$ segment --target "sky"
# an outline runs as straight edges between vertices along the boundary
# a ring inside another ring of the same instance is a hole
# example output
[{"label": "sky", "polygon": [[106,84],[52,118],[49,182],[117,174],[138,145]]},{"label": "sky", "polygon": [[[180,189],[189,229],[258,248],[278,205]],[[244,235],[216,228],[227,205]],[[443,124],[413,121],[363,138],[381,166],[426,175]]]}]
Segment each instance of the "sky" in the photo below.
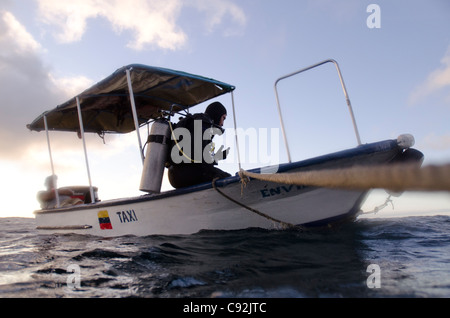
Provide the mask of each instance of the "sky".
[{"label": "sky", "polygon": [[[362,142],[366,143],[395,138],[404,132],[415,136],[415,147],[425,154],[424,164],[450,163],[450,2],[446,0],[419,1],[415,0],[341,0],[163,0],[80,0],[72,1],[50,0],[0,0],[0,171],[3,181],[0,186],[3,202],[0,217],[18,216],[33,217],[33,211],[39,208],[35,193],[44,189],[44,180],[51,172],[45,132],[30,132],[25,126],[42,113],[57,106],[125,65],[137,63],[179,70],[216,79],[236,86],[234,97],[238,127],[247,132],[255,132],[258,141],[270,136],[271,159],[286,163],[287,157],[281,138],[274,89],[275,79],[331,57],[339,63],[353,108]],[[299,160],[356,146],[356,140],[344,97],[333,64],[326,65],[280,83],[279,91],[292,159]],[[104,141],[97,136],[87,135],[88,158],[93,185],[97,186],[101,200],[144,194],[138,190],[142,167],[136,133],[121,136],[107,135]],[[52,132],[49,138],[59,186],[88,184],[82,144],[75,134]],[[422,213],[450,212],[450,195],[446,193],[421,193],[413,192],[394,199],[394,210],[389,207],[378,215],[414,215]],[[248,145],[243,145],[242,168],[249,168],[267,165],[267,156],[253,154]],[[232,148],[233,155],[219,167],[233,174],[237,171],[235,147],[226,133],[222,141]],[[366,210],[384,203],[387,194],[377,189],[365,205]],[[218,98],[230,111],[225,127],[229,133],[233,127],[230,95]],[[200,105],[194,112],[203,111],[207,105]],[[145,139],[146,128],[142,128],[140,138]],[[163,189],[171,188],[165,179]]]}]

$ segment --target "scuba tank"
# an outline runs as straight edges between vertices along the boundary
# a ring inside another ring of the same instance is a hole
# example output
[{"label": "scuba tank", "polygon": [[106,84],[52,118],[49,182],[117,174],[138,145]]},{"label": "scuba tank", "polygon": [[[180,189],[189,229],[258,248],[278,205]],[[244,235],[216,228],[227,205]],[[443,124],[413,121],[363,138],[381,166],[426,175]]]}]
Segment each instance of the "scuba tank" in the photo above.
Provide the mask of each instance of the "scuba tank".
[{"label": "scuba tank", "polygon": [[168,121],[163,119],[158,119],[153,123],[148,139],[148,145],[141,178],[140,189],[141,191],[148,192],[159,193],[161,190],[162,181],[164,173],[165,164],[169,154],[171,140],[170,135],[170,129]]}]

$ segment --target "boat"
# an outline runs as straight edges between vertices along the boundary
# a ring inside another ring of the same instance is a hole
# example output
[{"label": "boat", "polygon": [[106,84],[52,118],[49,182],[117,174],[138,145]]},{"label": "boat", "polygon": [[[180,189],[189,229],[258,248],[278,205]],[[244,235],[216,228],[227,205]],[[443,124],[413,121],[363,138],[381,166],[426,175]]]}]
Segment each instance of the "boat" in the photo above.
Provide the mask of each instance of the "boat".
[{"label": "boat", "polygon": [[[152,235],[188,235],[204,230],[238,230],[250,228],[278,229],[287,224],[300,227],[324,226],[347,220],[355,220],[371,189],[356,190],[285,184],[253,179],[244,186],[239,173],[229,177],[183,188],[160,191],[164,161],[157,159],[164,140],[158,130],[176,114],[186,115],[192,107],[226,94],[231,94],[234,121],[236,130],[236,115],[233,93],[235,86],[213,79],[175,70],[138,64],[131,64],[120,68],[111,75],[64,103],[38,116],[27,128],[33,131],[45,131],[49,142],[48,134],[52,131],[66,131],[78,133],[83,141],[89,185],[72,187],[79,204],[62,205],[56,190],[56,205],[34,211],[37,229],[41,234],[71,233],[110,237],[129,235],[143,236]],[[413,147],[414,141],[412,135],[402,135],[397,138],[362,144],[339,66],[335,60],[326,60],[282,77],[274,83],[282,131],[288,156],[288,162],[277,165],[275,174],[326,169],[337,169],[355,166],[371,166],[406,161],[422,162],[424,155]],[[277,90],[279,81],[319,66],[332,62],[336,67],[353,123],[358,145],[352,148],[304,160],[291,162]],[[85,134],[122,134],[136,132],[143,165],[141,184],[143,195],[100,201],[96,189],[91,182],[85,143]],[[141,141],[140,126],[151,125],[146,156]],[[249,170],[260,174],[272,171],[271,167],[261,167]],[[50,143],[48,144],[53,176],[54,172]],[[171,137],[165,130],[165,139]],[[150,149],[156,152],[150,155]]]}]

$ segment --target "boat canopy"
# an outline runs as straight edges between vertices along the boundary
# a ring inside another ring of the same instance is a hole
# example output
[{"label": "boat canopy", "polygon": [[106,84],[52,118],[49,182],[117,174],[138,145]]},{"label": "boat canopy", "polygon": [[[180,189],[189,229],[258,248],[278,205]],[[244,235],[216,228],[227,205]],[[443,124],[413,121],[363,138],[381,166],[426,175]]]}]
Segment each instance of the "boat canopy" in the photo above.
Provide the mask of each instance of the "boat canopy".
[{"label": "boat canopy", "polygon": [[[142,125],[161,116],[161,111],[172,111],[177,112],[187,109],[203,102],[234,90],[234,86],[208,78],[179,71],[137,64],[132,64],[118,69],[114,73],[73,98],[51,110],[43,113],[26,127],[31,130],[38,131],[45,130],[45,116],[49,130],[76,132],[80,130],[77,108],[77,99],[79,100],[83,123],[85,132],[101,133],[127,133],[135,130],[131,93],[133,94],[138,123]],[[130,92],[129,79],[133,88]]]}]

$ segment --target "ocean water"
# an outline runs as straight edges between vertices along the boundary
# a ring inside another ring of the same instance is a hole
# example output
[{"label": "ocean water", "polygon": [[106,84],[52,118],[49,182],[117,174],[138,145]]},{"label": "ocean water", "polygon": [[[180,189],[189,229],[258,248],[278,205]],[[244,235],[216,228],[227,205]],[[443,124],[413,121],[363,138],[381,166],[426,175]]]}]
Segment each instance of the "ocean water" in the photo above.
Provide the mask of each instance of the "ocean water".
[{"label": "ocean water", "polygon": [[450,297],[450,216],[417,217],[362,219],[330,228],[305,231],[291,230],[268,230],[252,229],[236,231],[202,231],[193,235],[104,238],[80,235],[39,235],[35,229],[34,218],[0,218],[0,298],[52,298],[56,297],[79,298],[141,297],[148,298],[253,298],[345,298]]}]

